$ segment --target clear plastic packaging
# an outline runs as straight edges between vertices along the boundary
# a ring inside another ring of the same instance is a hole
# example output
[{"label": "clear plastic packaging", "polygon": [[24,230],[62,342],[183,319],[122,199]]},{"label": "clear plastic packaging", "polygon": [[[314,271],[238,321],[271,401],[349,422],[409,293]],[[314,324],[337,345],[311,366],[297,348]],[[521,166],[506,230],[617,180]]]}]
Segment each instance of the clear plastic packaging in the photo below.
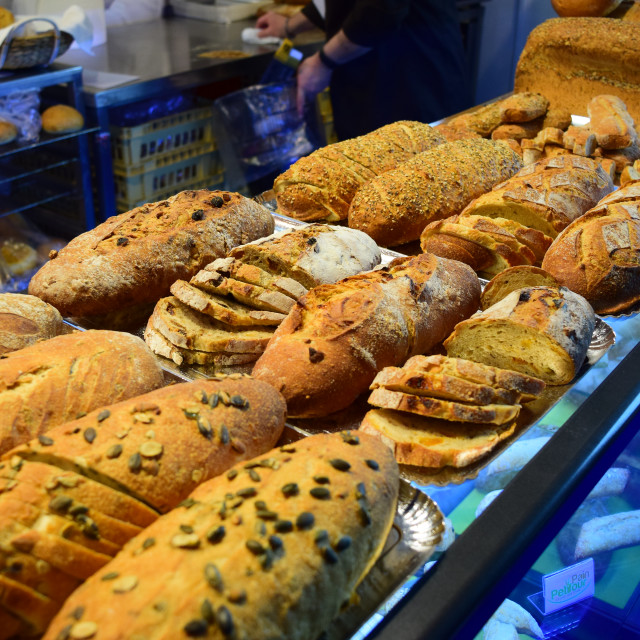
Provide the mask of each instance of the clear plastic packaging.
[{"label": "clear plastic packaging", "polygon": [[14,91],[4,96],[0,96],[0,119],[11,122],[19,130],[17,142],[36,142],[39,138],[41,127],[41,119],[39,111],[40,103],[39,91],[36,89],[24,91]]}]

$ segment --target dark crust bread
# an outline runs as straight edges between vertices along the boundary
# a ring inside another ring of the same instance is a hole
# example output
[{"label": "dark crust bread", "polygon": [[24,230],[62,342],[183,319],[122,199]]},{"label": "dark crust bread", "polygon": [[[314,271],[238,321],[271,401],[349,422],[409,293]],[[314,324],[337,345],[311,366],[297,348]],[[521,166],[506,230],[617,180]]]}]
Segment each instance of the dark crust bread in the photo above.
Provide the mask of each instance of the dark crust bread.
[{"label": "dark crust bread", "polygon": [[273,218],[264,207],[236,193],[203,190],[182,192],[164,201],[148,204],[116,216],[74,239],[34,275],[29,286],[29,292],[52,304],[64,315],[81,316],[97,315],[148,302],[153,302],[168,294],[170,285],[178,279],[188,279],[212,260],[224,256],[235,246],[272,233],[274,226]]}]

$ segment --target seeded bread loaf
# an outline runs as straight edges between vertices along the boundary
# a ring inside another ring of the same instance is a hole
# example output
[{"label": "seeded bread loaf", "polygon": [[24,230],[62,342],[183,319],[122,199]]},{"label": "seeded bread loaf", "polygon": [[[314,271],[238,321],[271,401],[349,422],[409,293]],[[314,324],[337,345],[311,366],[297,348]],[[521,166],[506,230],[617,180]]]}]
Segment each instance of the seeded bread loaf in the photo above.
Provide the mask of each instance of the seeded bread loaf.
[{"label": "seeded bread loaf", "polygon": [[402,364],[410,356],[428,351],[446,337],[459,320],[467,317],[478,308],[480,289],[478,278],[468,266],[428,254],[423,254],[413,258],[400,258],[381,269],[344,279],[336,284],[317,287],[301,299],[276,331],[266,350],[254,367],[254,375],[276,387],[285,396],[290,416],[309,417],[325,415],[346,407],[367,388],[381,368]]},{"label": "seeded bread loaf", "polygon": [[273,219],[267,209],[236,193],[202,190],[182,192],[164,201],[148,204],[111,218],[73,240],[39,270],[30,282],[29,292],[52,304],[64,315],[93,316],[154,302],[168,294],[170,285],[178,279],[188,279],[209,262],[226,255],[232,247],[272,233],[274,226]]},{"label": "seeded bread loaf", "polygon": [[286,215],[305,221],[325,220],[331,222],[346,219],[351,201],[359,188],[374,177],[397,166],[414,155],[444,142],[444,138],[428,125],[417,122],[401,121],[383,127],[363,136],[326,146],[299,160],[275,180],[273,189],[276,195],[279,211]]},{"label": "seeded bread loaf", "polygon": [[483,139],[469,139],[447,143],[416,156],[411,160],[371,181],[361,188],[353,199],[349,211],[349,226],[363,231],[369,235],[381,246],[392,246],[416,240],[429,222],[446,218],[458,213],[472,200],[513,175],[522,167],[521,159],[512,149],[501,143]]},{"label": "seeded bread loaf", "polygon": [[44,636],[45,640],[56,640],[61,634],[105,640],[126,637],[182,638],[189,637],[314,640],[331,622],[379,556],[393,521],[398,488],[398,470],[392,455],[377,438],[346,432],[311,436],[232,469],[227,475],[207,482],[191,495],[189,503],[165,515],[134,540],[108,565],[72,594]]},{"label": "seeded bread loaf", "polygon": [[527,287],[542,286],[557,287],[561,285],[554,276],[541,268],[529,265],[522,265],[509,268],[496,275],[484,288],[481,297],[481,308],[485,310],[500,300],[513,291]]},{"label": "seeded bread loaf", "polygon": [[140,339],[132,335],[107,331],[88,331],[81,333],[62,335],[5,355],[0,361],[0,413],[3,417],[0,428],[0,453],[43,433],[53,427],[94,409],[147,392],[164,384],[163,373],[152,353]]},{"label": "seeded bread loaf", "polygon": [[24,348],[38,341],[49,339],[61,333],[63,325],[61,314],[55,308],[34,296],[12,293],[2,293],[0,297],[0,355],[12,351]]},{"label": "seeded bread loaf", "polygon": [[575,376],[584,362],[595,325],[595,315],[589,303],[581,296],[565,288],[533,287],[514,291],[491,307],[458,324],[444,343],[449,355],[520,372],[539,378],[552,385],[568,384]]}]

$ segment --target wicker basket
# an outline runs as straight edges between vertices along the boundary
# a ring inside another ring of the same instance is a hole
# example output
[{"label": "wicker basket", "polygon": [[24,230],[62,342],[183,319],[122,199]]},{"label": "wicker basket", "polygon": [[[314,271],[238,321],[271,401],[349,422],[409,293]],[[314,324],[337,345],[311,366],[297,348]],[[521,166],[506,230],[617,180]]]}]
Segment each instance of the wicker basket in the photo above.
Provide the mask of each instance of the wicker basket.
[{"label": "wicker basket", "polygon": [[[34,18],[16,25],[9,33],[0,47],[0,69],[7,70],[26,69],[40,65],[48,65],[57,57],[66,52],[73,41],[73,36],[66,32],[60,31],[55,23],[45,18]],[[29,36],[22,36],[16,35],[17,31],[22,29],[27,23],[34,21],[41,21],[48,22],[53,26],[52,30]]]}]

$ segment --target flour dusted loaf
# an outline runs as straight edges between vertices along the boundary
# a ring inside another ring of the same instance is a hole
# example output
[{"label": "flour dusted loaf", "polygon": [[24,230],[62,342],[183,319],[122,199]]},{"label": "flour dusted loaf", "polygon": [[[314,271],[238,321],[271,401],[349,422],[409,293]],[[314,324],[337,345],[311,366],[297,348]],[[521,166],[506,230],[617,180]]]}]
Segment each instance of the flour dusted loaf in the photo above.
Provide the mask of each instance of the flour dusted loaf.
[{"label": "flour dusted loaf", "polygon": [[557,278],[560,283],[585,297],[597,313],[615,313],[626,310],[640,300],[640,183],[634,182],[616,191],[602,200],[591,210],[567,227],[554,241],[543,261],[543,268]]},{"label": "flour dusted loaf", "polygon": [[581,296],[565,288],[532,287],[515,291],[487,309],[458,324],[444,343],[448,355],[466,359],[520,372],[539,378],[552,385],[567,384],[574,378],[584,361],[595,325],[595,315],[589,303]]},{"label": "flour dusted loaf", "polygon": [[0,453],[29,440],[55,426],[73,419],[96,408],[142,394],[161,386],[164,382],[163,373],[152,353],[140,339],[132,335],[108,331],[88,331],[81,333],[58,336],[5,355],[0,361]]},{"label": "flour dusted loaf", "polygon": [[298,417],[311,417],[325,415],[346,407],[369,386],[378,371],[384,367],[402,364],[409,356],[427,352],[447,336],[457,321],[467,317],[478,308],[480,287],[477,276],[467,265],[428,254],[423,254],[413,258],[399,258],[383,268],[347,278],[335,284],[316,287],[300,300],[277,330],[254,368],[254,375],[276,387],[285,396],[289,414]]},{"label": "flour dusted loaf", "polygon": [[549,99],[550,107],[568,109],[572,114],[587,116],[587,104],[595,95],[606,94],[615,95],[624,101],[631,115],[636,122],[640,120],[640,24],[635,22],[605,18],[566,17],[548,20],[531,31],[517,65],[515,77],[515,91],[529,91],[541,93]]},{"label": "flour dusted loaf", "polygon": [[[237,462],[268,451],[276,443],[284,426],[285,406],[282,397],[267,384],[239,376],[235,378],[207,380],[171,386],[96,411],[78,420],[51,430],[48,434],[8,453],[0,465],[0,605],[21,622],[20,634],[27,636],[42,633],[69,594],[87,578],[107,564],[127,542],[156,520],[159,514],[177,506],[200,483],[227,470]],[[0,626],[0,639],[10,637]]]},{"label": "flour dusted loaf", "polygon": [[460,213],[469,202],[515,174],[522,166],[520,157],[509,147],[501,143],[478,138],[449,142],[416,156],[407,162],[371,181],[361,188],[353,199],[349,212],[349,226],[367,233],[381,246],[392,246],[416,240],[428,223]]},{"label": "flour dusted loaf", "polygon": [[0,354],[21,349],[42,340],[54,337],[62,332],[63,324],[61,315],[55,308],[34,296],[12,293],[0,294]]},{"label": "flour dusted loaf", "polygon": [[274,226],[272,216],[264,207],[236,193],[201,190],[182,192],[164,201],[148,204],[116,216],[74,239],[39,270],[30,282],[29,292],[52,304],[64,315],[81,316],[94,316],[151,303],[168,294],[170,285],[178,279],[187,279],[212,260],[225,256],[232,247],[272,233]]},{"label": "flour dusted loaf", "polygon": [[410,121],[401,121],[382,127],[366,135],[326,146],[299,160],[275,180],[273,189],[275,193],[279,211],[286,215],[305,221],[325,220],[331,222],[346,219],[351,201],[359,188],[374,177],[394,168],[414,155],[444,142],[444,138],[427,124]]},{"label": "flour dusted loaf", "polygon": [[394,518],[398,487],[398,469],[391,453],[378,439],[362,434],[343,432],[314,435],[233,468],[230,472],[199,487],[184,505],[174,509],[129,543],[116,558],[82,586],[68,600],[44,636],[46,640],[58,639],[61,634],[103,640],[139,636],[170,639],[194,637],[253,639],[279,638],[314,640],[328,626],[379,556]]}]

